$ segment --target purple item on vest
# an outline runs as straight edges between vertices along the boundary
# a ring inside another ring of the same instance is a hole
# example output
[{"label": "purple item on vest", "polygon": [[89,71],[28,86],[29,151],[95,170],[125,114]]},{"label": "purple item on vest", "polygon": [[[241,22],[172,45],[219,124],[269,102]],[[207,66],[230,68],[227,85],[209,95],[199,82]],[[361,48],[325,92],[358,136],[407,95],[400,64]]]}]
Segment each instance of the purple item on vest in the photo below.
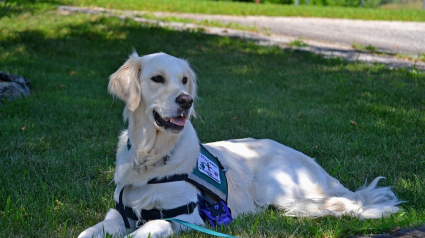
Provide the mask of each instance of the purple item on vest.
[{"label": "purple item on vest", "polygon": [[219,201],[219,202],[215,204],[210,207],[206,207],[200,210],[201,216],[205,216],[208,221],[209,221],[210,225],[214,227],[224,225],[230,224],[230,223],[233,219],[231,215],[231,213],[229,209],[223,201]]}]

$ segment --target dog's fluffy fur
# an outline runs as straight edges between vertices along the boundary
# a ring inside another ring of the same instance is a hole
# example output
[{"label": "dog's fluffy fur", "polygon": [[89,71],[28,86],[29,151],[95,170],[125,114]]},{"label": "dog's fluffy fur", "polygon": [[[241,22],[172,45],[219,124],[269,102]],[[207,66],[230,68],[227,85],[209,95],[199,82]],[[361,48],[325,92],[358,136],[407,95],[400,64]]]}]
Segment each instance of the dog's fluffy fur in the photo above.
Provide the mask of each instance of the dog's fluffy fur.
[{"label": "dog's fluffy fur", "polygon": [[[122,202],[127,206],[132,207],[136,213],[142,209],[171,209],[197,200],[198,188],[184,181],[156,184],[146,184],[150,179],[191,172],[196,163],[199,151],[198,138],[189,118],[194,115],[194,109],[189,99],[196,99],[196,75],[186,61],[163,53],[152,54],[140,57],[134,52],[125,63],[110,78],[108,91],[125,102],[124,117],[129,123],[128,129],[120,136],[117,153],[115,180],[117,186],[113,198],[118,201],[120,191],[126,186]],[[382,177],[376,178],[370,185],[352,193],[336,179],[332,177],[310,157],[274,141],[265,139],[259,140],[249,138],[235,140],[223,141],[205,144],[206,148],[219,159],[228,170],[226,174],[228,181],[228,205],[231,209],[234,218],[241,214],[255,213],[264,209],[271,205],[283,211],[285,215],[318,217],[328,215],[341,216],[345,215],[358,217],[363,219],[384,217],[398,211],[399,200],[388,187],[375,187]],[[120,236],[128,235],[123,220],[117,210],[111,209],[103,221],[81,233],[79,237],[105,237],[107,233]],[[129,219],[132,228],[131,237],[165,237],[185,229],[176,223],[160,220],[151,220],[138,229],[134,229],[136,221]],[[192,214],[178,216],[177,218],[192,223],[204,225],[197,208]],[[185,101],[177,103],[177,98],[182,95],[186,96]],[[128,137],[132,144],[131,150],[126,149]]]}]

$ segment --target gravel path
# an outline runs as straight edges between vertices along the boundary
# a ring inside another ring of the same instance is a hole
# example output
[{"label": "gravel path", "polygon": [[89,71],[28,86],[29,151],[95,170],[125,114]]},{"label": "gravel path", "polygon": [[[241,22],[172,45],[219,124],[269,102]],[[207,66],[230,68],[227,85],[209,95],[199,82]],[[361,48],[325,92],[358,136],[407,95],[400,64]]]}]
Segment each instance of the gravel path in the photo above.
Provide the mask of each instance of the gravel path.
[{"label": "gravel path", "polygon": [[[244,38],[254,40],[263,45],[278,45],[283,48],[291,48],[286,45],[302,37],[302,41],[306,43],[307,47],[294,47],[298,50],[311,52],[330,57],[337,57],[344,58],[351,62],[359,61],[369,63],[385,64],[392,68],[410,68],[414,67],[419,70],[425,71],[425,62],[409,60],[405,58],[396,57],[395,53],[410,55],[415,57],[419,54],[425,54],[425,23],[392,21],[372,21],[341,19],[286,17],[248,16],[244,17],[234,16],[210,15],[176,13],[154,12],[148,12],[158,17],[176,16],[180,18],[199,20],[209,20],[218,21],[226,24],[231,22],[247,26],[255,26],[258,30],[265,29],[266,33],[237,30],[225,28],[201,26],[194,24],[153,20],[138,17],[147,12],[137,11],[113,10],[101,8],[85,8],[66,6],[60,6],[58,10],[61,14],[69,14],[75,12],[80,12],[88,14],[103,14],[121,17],[128,17],[145,24],[155,24],[161,27],[167,27],[178,30],[203,28],[207,34]],[[356,50],[352,47],[353,43],[365,46],[370,45],[388,54],[372,54],[368,52]]]},{"label": "gravel path", "polygon": [[293,17],[278,17],[256,16],[247,16],[243,17],[235,16],[211,15],[191,14],[156,13],[157,16],[179,16],[177,17],[199,20],[212,20],[224,23],[232,22],[247,26],[255,26],[259,29],[265,28],[269,32],[273,34],[296,37],[300,37],[311,40],[316,40],[331,43],[337,43],[352,47],[353,43],[366,46],[370,45],[375,47],[384,52],[412,54],[416,56],[421,53],[425,55],[425,22],[379,21],[356,20],[346,19],[313,18]]}]

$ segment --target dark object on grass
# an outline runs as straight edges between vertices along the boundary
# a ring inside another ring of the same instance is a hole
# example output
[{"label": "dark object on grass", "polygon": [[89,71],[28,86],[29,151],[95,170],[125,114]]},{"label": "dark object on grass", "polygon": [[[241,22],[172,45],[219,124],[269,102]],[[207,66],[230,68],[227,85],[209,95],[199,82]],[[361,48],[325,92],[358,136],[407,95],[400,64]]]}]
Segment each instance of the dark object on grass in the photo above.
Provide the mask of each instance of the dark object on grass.
[{"label": "dark object on grass", "polygon": [[405,229],[397,230],[388,234],[364,235],[366,236],[358,235],[348,237],[350,238],[421,238],[425,237],[425,225],[420,227],[411,229]]},{"label": "dark object on grass", "polygon": [[7,73],[3,72],[0,71],[0,99],[5,98],[9,100],[10,101],[23,97],[29,96],[30,94],[30,81],[27,79],[25,79],[21,76]]}]

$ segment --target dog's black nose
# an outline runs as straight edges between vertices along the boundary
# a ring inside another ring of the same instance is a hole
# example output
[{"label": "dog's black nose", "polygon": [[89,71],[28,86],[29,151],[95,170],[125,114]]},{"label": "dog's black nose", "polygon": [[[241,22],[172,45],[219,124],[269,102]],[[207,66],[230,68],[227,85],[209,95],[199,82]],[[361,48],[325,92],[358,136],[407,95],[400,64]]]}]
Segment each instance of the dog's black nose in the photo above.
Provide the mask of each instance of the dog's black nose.
[{"label": "dog's black nose", "polygon": [[193,98],[189,95],[185,94],[182,94],[178,96],[175,101],[180,107],[184,109],[188,109],[192,106],[193,102]]}]

